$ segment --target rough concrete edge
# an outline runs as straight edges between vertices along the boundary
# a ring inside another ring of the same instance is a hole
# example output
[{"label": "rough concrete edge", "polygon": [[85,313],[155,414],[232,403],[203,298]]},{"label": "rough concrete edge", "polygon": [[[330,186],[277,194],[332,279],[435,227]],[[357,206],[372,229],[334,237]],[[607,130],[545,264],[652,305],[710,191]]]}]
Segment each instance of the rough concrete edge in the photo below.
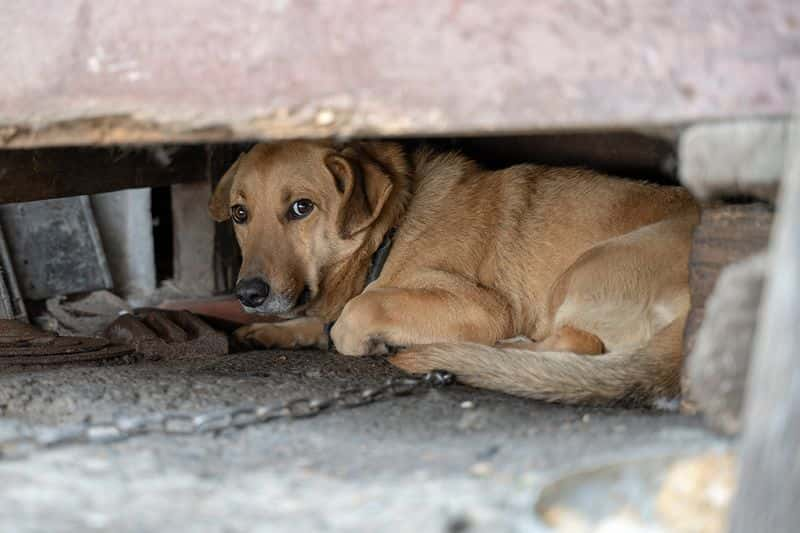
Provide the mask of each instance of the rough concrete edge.
[{"label": "rough concrete edge", "polygon": [[[502,124],[486,124],[479,121],[460,122],[443,114],[441,109],[391,110],[375,103],[365,103],[356,107],[323,101],[296,109],[278,108],[270,112],[240,117],[219,116],[209,113],[165,120],[160,113],[149,114],[123,111],[119,113],[55,117],[18,123],[4,122],[0,116],[0,149],[59,146],[107,145],[174,143],[238,142],[300,138],[318,138],[448,136],[515,135],[585,131],[637,131],[670,140],[674,139],[694,123],[715,124],[722,117],[710,116],[692,116],[666,120],[641,117],[635,119],[590,121],[566,120],[560,123],[524,124],[508,121]],[[757,118],[742,117],[742,119],[759,121],[782,120],[787,114],[778,112]]]},{"label": "rough concrete edge", "polygon": [[745,195],[773,201],[776,195],[779,182],[783,173],[789,122],[789,117],[732,120],[714,123],[700,123],[687,127],[681,134],[678,141],[678,174],[681,182],[699,199],[706,200],[719,197]]}]

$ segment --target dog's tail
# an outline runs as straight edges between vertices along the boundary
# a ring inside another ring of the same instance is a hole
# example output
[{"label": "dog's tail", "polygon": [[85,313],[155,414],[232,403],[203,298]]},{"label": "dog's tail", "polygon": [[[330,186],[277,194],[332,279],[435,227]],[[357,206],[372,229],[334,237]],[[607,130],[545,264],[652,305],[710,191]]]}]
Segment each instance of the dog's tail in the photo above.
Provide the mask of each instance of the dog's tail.
[{"label": "dog's tail", "polygon": [[596,356],[559,352],[541,352],[509,347],[495,347],[471,343],[423,345],[412,348],[411,353],[395,355],[393,362],[402,368],[413,370],[421,365],[428,369],[441,369],[453,372],[460,382],[478,387],[496,390],[515,395],[551,402],[609,405],[616,404],[652,406],[656,400],[676,398],[680,394],[681,342],[684,320],[674,322],[656,334],[648,345],[641,350],[628,353],[610,353]]}]

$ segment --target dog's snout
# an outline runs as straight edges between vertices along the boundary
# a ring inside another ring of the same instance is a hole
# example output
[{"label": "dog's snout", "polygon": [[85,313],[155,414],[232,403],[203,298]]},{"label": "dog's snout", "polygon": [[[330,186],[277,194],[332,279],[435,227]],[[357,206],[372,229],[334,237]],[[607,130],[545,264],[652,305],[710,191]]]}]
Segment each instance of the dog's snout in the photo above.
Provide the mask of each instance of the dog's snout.
[{"label": "dog's snout", "polygon": [[242,305],[249,307],[257,307],[264,303],[269,293],[269,287],[263,279],[255,277],[241,280],[236,284],[235,291],[237,296]]}]

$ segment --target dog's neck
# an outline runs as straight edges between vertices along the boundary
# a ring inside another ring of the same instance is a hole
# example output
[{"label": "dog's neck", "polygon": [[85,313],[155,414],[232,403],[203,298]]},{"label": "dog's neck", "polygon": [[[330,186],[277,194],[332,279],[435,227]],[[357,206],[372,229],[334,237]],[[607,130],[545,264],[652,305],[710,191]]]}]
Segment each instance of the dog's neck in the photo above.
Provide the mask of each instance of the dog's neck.
[{"label": "dog's neck", "polygon": [[376,222],[364,232],[362,245],[347,259],[329,270],[322,280],[319,299],[309,311],[327,321],[335,320],[347,302],[362,292],[370,280],[368,279],[375,255],[390,234],[400,226],[412,194],[412,176],[413,170],[411,160],[399,145],[392,145],[392,150],[370,150],[371,143],[364,143],[361,148],[371,156],[388,172],[393,184],[393,189]]}]

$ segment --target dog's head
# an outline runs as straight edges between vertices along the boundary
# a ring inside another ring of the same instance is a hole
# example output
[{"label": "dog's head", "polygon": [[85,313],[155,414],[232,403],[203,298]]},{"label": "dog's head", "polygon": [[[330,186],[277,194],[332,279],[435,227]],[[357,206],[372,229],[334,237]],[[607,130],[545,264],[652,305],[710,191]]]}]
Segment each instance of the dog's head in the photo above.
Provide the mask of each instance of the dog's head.
[{"label": "dog's head", "polygon": [[246,311],[287,316],[300,315],[319,295],[326,271],[352,256],[363,244],[369,231],[383,211],[394,187],[389,165],[393,159],[402,158],[402,150],[396,145],[379,143],[338,149],[328,143],[288,142],[273,144],[259,144],[241,156],[225,174],[213,194],[209,206],[211,217],[218,221],[232,218],[243,261],[236,288],[238,298]]}]

